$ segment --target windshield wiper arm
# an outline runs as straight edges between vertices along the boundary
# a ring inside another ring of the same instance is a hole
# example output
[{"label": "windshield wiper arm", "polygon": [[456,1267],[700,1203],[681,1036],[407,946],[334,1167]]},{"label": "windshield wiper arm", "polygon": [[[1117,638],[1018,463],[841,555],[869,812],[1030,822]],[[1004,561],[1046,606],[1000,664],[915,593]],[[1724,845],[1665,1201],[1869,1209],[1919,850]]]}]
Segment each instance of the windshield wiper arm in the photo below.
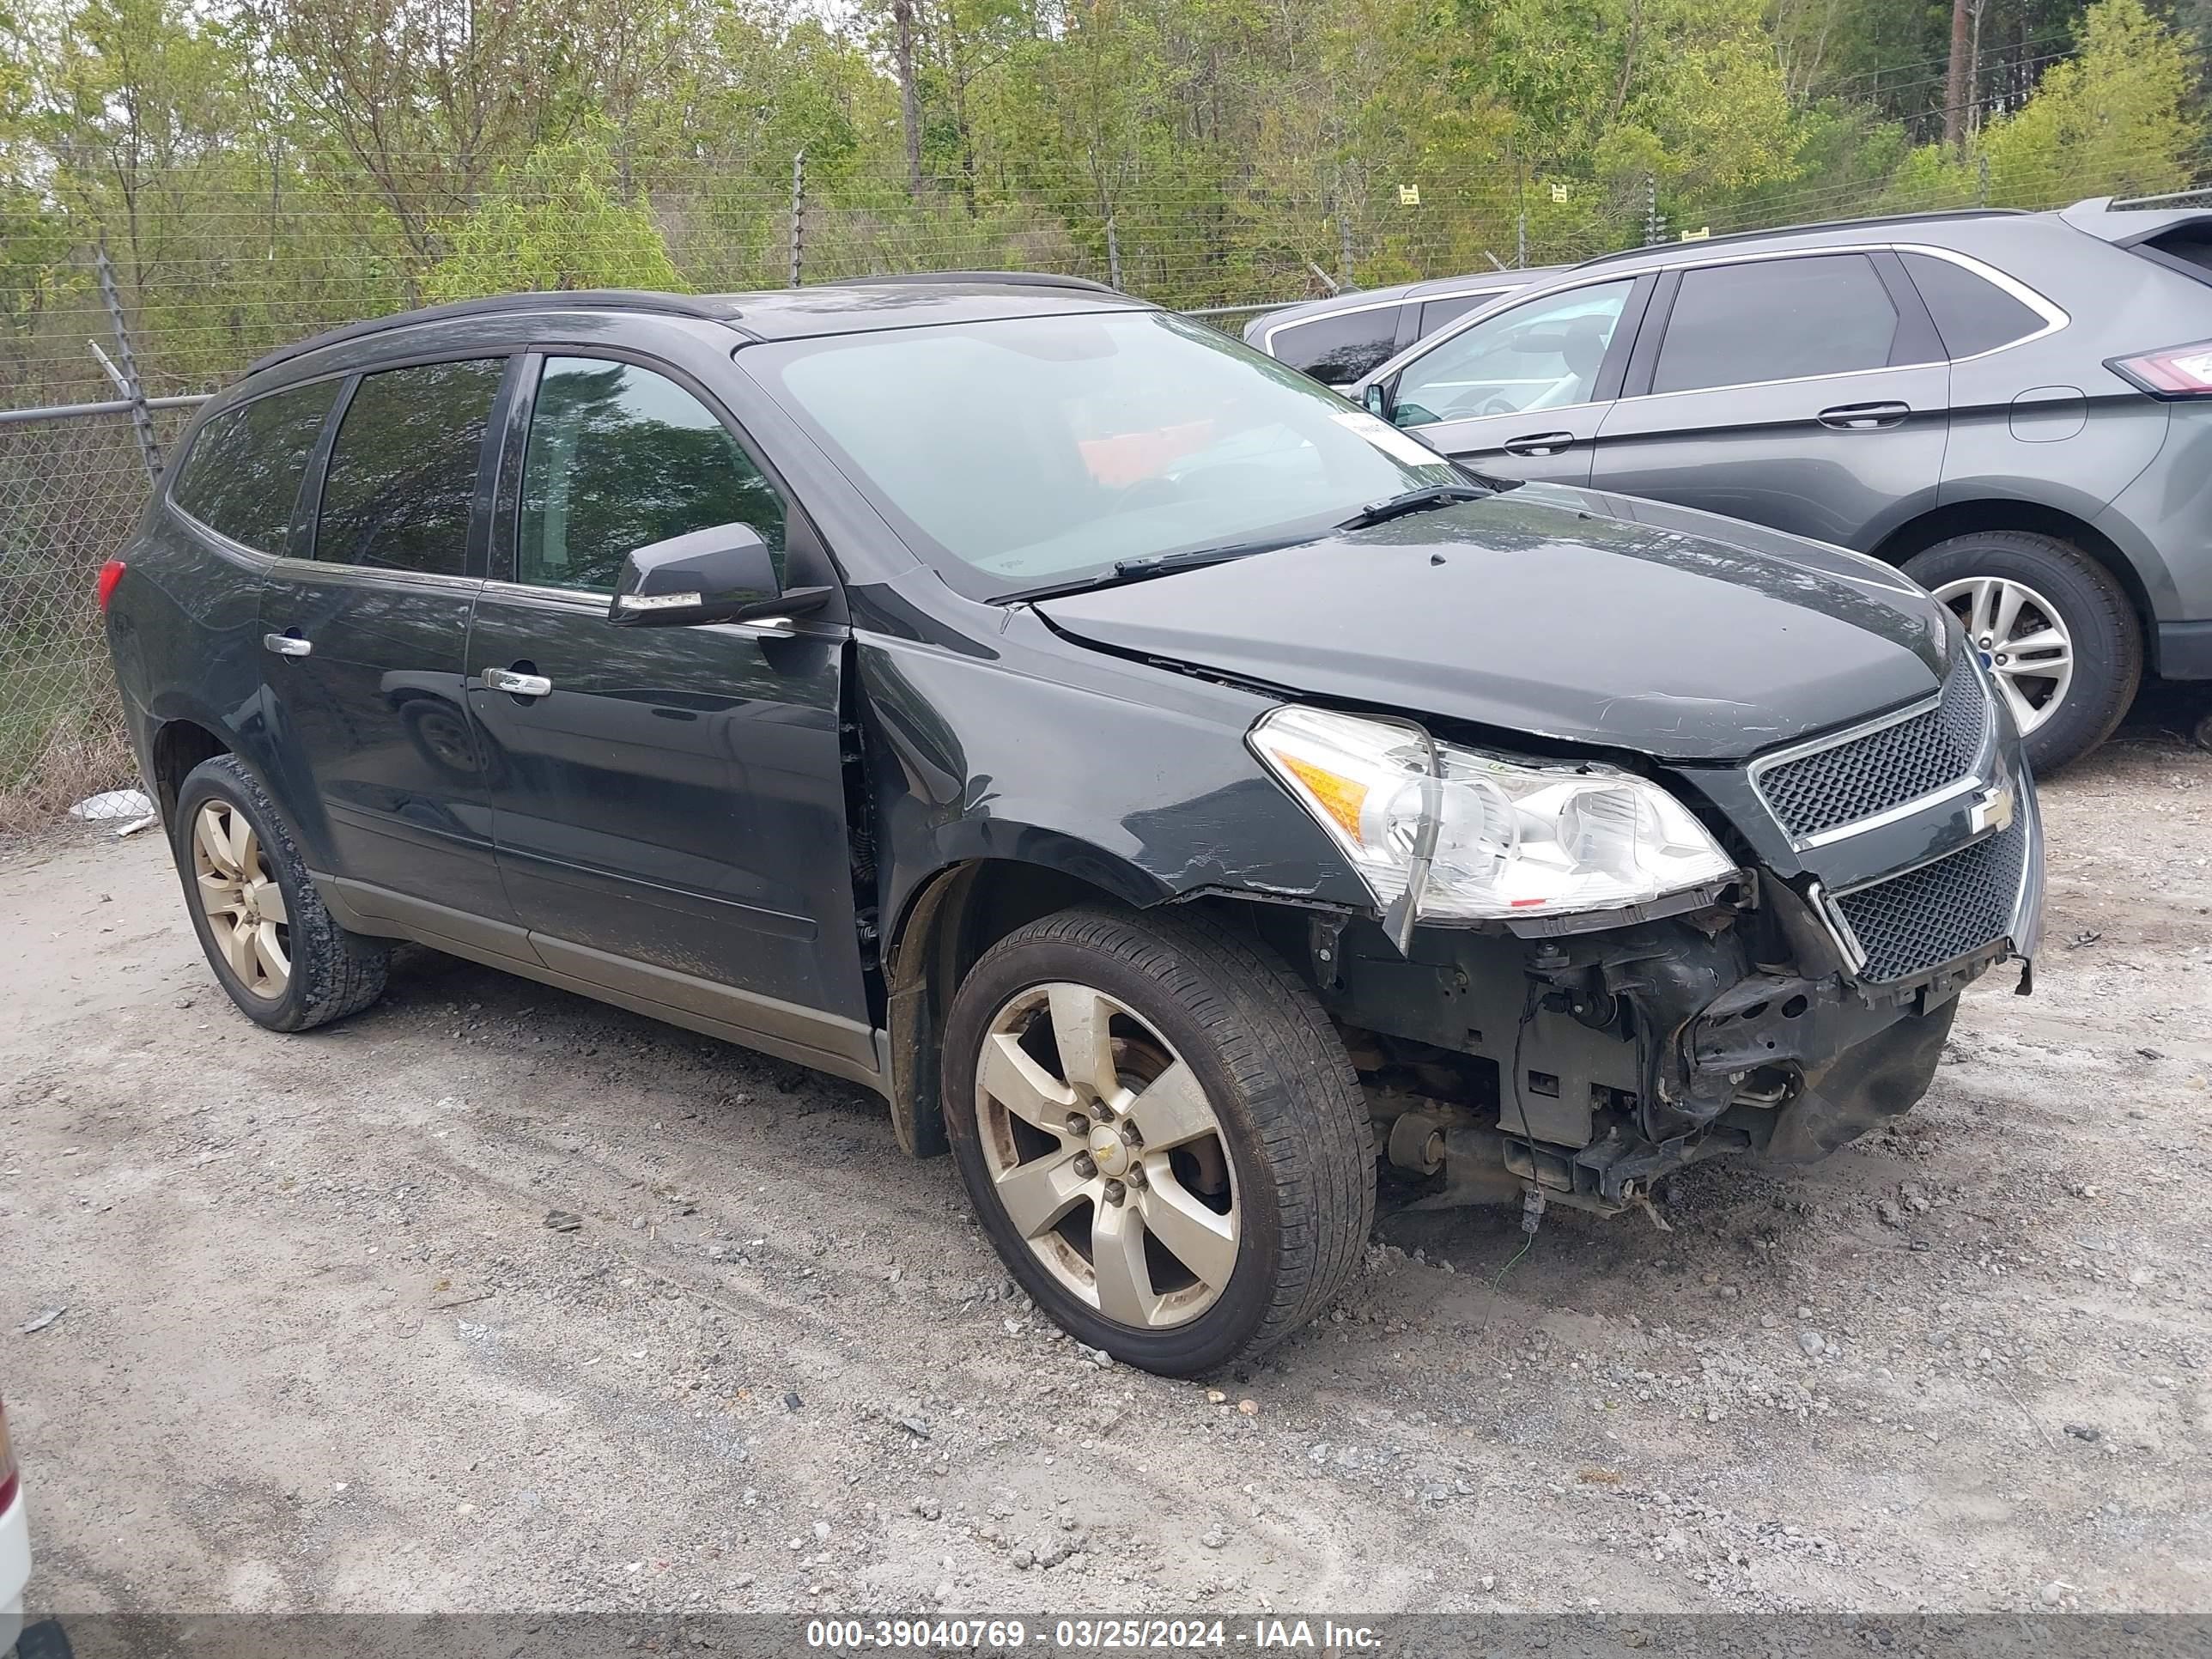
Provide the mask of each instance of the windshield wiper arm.
[{"label": "windshield wiper arm", "polygon": [[1227,562],[1291,544],[1284,540],[1272,539],[1141,556],[1118,561],[1106,572],[1073,580],[998,596],[993,602],[1002,604],[1018,603],[1111,586]]},{"label": "windshield wiper arm", "polygon": [[1340,531],[1361,529],[1413,514],[1433,510],[1461,502],[1486,499],[1497,492],[1494,489],[1470,484],[1437,484],[1414,489],[1386,499],[1370,503],[1334,527]]}]

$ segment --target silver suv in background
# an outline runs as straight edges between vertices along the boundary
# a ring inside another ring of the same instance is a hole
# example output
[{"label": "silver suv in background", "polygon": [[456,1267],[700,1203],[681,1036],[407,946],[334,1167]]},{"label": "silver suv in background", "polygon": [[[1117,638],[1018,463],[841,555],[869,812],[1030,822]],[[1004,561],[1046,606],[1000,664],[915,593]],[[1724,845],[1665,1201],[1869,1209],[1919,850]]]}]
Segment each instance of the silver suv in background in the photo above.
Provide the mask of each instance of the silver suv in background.
[{"label": "silver suv in background", "polygon": [[1498,270],[1473,276],[1434,279],[1340,294],[1265,312],[1244,326],[1246,343],[1332,386],[1344,387],[1400,351],[1461,318],[1534,284],[1544,283],[1562,274],[1568,267],[1556,266]]},{"label": "silver suv in background", "polygon": [[1455,459],[1491,472],[1564,483],[1705,509],[1876,555],[1903,568],[1954,610],[2006,698],[2039,769],[2058,767],[2100,744],[2122,717],[2146,672],[2172,680],[2212,680],[2212,197],[2095,202],[2048,214],[1978,210],[1839,222],[1632,251],[1592,260],[1463,317],[1371,369],[1350,394]]}]

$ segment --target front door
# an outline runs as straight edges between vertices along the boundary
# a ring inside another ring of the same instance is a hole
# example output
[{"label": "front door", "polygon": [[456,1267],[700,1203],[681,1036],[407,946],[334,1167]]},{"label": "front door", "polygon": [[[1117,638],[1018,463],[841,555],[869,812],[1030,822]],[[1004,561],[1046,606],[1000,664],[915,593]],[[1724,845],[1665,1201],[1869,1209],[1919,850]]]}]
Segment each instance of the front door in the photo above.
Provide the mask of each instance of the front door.
[{"label": "front door", "polygon": [[[840,725],[842,628],[801,621],[785,639],[738,624],[616,628],[606,619],[617,570],[630,549],[716,524],[749,523],[776,552],[784,570],[822,558],[731,426],[697,392],[654,368],[609,358],[553,355],[528,360],[532,385],[518,483],[502,510],[496,571],[478,604],[468,647],[469,698],[492,778],[499,861],[517,912],[547,965],[647,1010],[669,1006],[732,1029],[754,1045],[843,1070],[874,1065],[847,832]],[[486,670],[534,675],[546,689],[524,696],[484,684]]]},{"label": "front door", "polygon": [[1867,551],[1905,516],[1933,502],[1941,479],[1948,421],[1949,370],[1923,306],[1887,252],[1847,252],[1689,269],[1654,300],[1646,332],[1665,319],[1656,353],[1639,352],[1624,396],[1605,411],[1592,483],[1601,489],[1689,506]]},{"label": "front door", "polygon": [[1455,459],[1496,476],[1584,485],[1591,479],[1593,444],[1633,330],[1638,279],[1626,276],[1531,300],[1452,334],[1399,369],[1392,384],[1391,418]]},{"label": "front door", "polygon": [[[270,720],[290,798],[319,811],[333,869],[318,873],[428,905],[432,932],[436,912],[498,921],[507,915],[490,841],[490,804],[462,691],[467,630],[480,580],[485,451],[507,364],[495,359],[422,364],[364,374],[342,394],[318,488],[313,477],[301,508],[313,531],[297,544],[309,556],[278,561],[265,578],[261,605]],[[391,914],[375,893],[368,894],[371,914]]]}]

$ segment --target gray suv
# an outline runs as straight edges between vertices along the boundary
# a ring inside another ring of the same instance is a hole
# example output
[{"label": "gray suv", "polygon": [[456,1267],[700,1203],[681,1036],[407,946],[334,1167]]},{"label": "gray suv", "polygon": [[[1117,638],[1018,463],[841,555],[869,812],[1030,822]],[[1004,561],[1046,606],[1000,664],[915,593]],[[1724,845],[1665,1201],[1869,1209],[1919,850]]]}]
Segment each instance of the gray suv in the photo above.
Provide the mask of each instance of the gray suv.
[{"label": "gray suv", "polygon": [[2122,204],[2098,199],[2053,214],[1980,210],[1833,223],[1607,255],[1476,312],[1376,367],[1350,394],[1460,460],[1486,471],[1676,502],[1868,552],[1901,566],[1955,611],[2002,690],[2039,769],[2058,767],[2100,743],[2123,716],[2145,672],[2175,680],[2212,679],[2212,201],[2195,197]]}]

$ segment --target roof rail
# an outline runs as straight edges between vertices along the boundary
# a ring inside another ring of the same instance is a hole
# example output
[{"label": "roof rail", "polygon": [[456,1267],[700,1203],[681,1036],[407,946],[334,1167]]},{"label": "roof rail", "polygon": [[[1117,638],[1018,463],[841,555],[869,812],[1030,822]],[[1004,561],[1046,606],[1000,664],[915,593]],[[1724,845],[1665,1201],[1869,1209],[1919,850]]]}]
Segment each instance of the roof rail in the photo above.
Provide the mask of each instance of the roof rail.
[{"label": "roof rail", "polygon": [[2183,204],[2197,198],[2212,198],[2212,186],[2201,186],[2185,191],[2121,198],[2096,198],[2075,204],[2078,208],[2100,207],[2106,210],[2137,210],[2161,205]]},{"label": "roof rail", "polygon": [[1111,294],[1124,298],[1132,297],[1104,283],[1058,273],[1006,270],[939,270],[906,273],[887,273],[824,279],[820,286],[891,285],[904,283],[973,283],[1065,288]]},{"label": "roof rail", "polygon": [[1582,262],[1576,269],[1656,254],[1783,237],[1886,225],[2005,216],[2022,216],[2022,210],[1999,208],[1963,208],[1818,222],[1733,233],[1688,241],[1658,243],[1595,256]]},{"label": "roof rail", "polygon": [[569,291],[528,292],[459,301],[353,322],[324,331],[266,355],[246,368],[247,376],[312,351],[394,329],[459,317],[544,310],[613,309],[643,311],[729,323],[737,319],[739,312],[728,300],[687,296],[651,290],[591,289]]}]

